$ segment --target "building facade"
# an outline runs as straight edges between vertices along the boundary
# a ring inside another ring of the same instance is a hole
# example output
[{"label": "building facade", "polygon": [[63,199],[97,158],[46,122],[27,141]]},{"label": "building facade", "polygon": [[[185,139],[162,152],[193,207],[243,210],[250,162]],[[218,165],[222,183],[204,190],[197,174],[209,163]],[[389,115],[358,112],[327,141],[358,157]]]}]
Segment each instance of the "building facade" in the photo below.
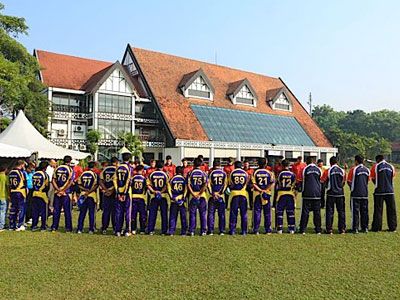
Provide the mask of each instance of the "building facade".
[{"label": "building facade", "polygon": [[145,145],[144,160],[161,159],[170,154],[176,163],[183,158],[194,158],[201,154],[209,161],[218,158],[225,160],[230,157],[253,159],[260,157],[285,157],[291,159],[301,156],[313,156],[327,160],[337,152],[294,95],[281,79],[147,50],[134,48],[128,44],[121,62],[112,63],[35,50],[35,54],[41,67],[40,78],[47,87],[47,93],[52,113],[49,124],[50,139],[58,145],[81,151],[86,150],[86,135],[89,129],[100,130],[102,137],[99,143],[99,160],[110,158],[122,145],[118,138],[121,132],[131,132],[137,134]]}]

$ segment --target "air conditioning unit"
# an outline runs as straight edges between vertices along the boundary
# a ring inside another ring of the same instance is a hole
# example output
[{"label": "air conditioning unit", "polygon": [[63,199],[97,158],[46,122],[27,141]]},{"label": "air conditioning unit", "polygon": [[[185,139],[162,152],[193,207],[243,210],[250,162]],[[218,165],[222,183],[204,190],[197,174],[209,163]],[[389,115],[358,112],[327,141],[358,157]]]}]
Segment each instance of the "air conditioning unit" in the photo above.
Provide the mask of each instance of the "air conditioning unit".
[{"label": "air conditioning unit", "polygon": [[86,151],[87,147],[86,149],[86,145],[82,144],[79,146],[79,150],[82,151]]},{"label": "air conditioning unit", "polygon": [[73,149],[77,151],[79,151],[79,145],[73,145]]},{"label": "air conditioning unit", "polygon": [[63,129],[59,129],[61,130],[57,130],[57,136],[62,137],[66,135],[66,131]]},{"label": "air conditioning unit", "polygon": [[82,132],[84,131],[84,127],[81,125],[74,125],[73,127],[73,131],[76,132]]}]

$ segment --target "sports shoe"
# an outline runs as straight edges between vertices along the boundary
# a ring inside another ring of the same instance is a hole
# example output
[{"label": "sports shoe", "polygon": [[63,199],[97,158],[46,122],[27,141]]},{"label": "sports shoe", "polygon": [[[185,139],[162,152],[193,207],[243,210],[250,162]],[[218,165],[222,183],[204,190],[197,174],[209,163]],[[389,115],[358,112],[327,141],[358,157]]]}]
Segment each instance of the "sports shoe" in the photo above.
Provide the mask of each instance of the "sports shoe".
[{"label": "sports shoe", "polygon": [[278,234],[282,234],[284,232],[282,230],[278,230],[277,232]]},{"label": "sports shoe", "polygon": [[220,236],[224,236],[225,235],[224,232],[220,232],[219,234]]},{"label": "sports shoe", "polygon": [[132,235],[136,235],[137,233],[135,229],[133,232],[132,230]]},{"label": "sports shoe", "polygon": [[127,237],[131,236],[131,233],[130,232],[126,232],[125,235]]},{"label": "sports shoe", "polygon": [[141,232],[138,234],[143,235],[146,233],[144,231],[139,231]]},{"label": "sports shoe", "polygon": [[121,237],[121,233],[119,232],[118,232],[114,234],[118,237]]},{"label": "sports shoe", "polygon": [[92,235],[94,234],[94,231],[89,231],[89,234]]},{"label": "sports shoe", "polygon": [[290,234],[294,234],[296,232],[294,230],[290,230],[289,232]]},{"label": "sports shoe", "polygon": [[33,232],[39,231],[39,227],[32,227],[31,230]]},{"label": "sports shoe", "polygon": [[77,233],[78,234],[82,234],[82,231],[78,230]]},{"label": "sports shoe", "polygon": [[152,232],[149,232],[150,237],[151,236],[155,235],[154,234],[153,230]]},{"label": "sports shoe", "polygon": [[15,230],[19,232],[20,231],[25,231],[26,227],[23,225],[21,226]]},{"label": "sports shoe", "polygon": [[5,231],[5,229],[0,229],[0,233],[1,232]]},{"label": "sports shoe", "polygon": [[103,230],[102,233],[104,235],[108,234],[107,233],[107,230]]},{"label": "sports shoe", "polygon": [[206,232],[202,232],[201,235],[202,236],[206,236]]},{"label": "sports shoe", "polygon": [[194,235],[194,232],[190,232],[189,235],[189,236],[194,237],[195,233]]}]

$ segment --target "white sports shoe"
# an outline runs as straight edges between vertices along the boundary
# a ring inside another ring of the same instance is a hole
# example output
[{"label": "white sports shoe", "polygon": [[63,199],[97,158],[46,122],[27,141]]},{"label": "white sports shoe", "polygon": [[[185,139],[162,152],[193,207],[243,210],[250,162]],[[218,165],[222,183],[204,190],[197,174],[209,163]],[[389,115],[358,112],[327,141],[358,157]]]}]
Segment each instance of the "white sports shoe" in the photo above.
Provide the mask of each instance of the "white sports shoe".
[{"label": "white sports shoe", "polygon": [[77,231],[77,234],[82,234],[82,231]]},{"label": "white sports shoe", "polygon": [[291,234],[294,234],[296,232],[292,230],[288,232]]},{"label": "white sports shoe", "polygon": [[15,230],[17,231],[25,231],[26,229],[24,225],[20,226],[20,227]]},{"label": "white sports shoe", "polygon": [[278,230],[277,232],[278,234],[282,234],[284,232],[282,230]]},{"label": "white sports shoe", "polygon": [[132,235],[136,235],[138,233],[135,231],[136,230],[132,231]]},{"label": "white sports shoe", "polygon": [[126,232],[125,235],[127,237],[131,236],[131,233],[130,232]]}]

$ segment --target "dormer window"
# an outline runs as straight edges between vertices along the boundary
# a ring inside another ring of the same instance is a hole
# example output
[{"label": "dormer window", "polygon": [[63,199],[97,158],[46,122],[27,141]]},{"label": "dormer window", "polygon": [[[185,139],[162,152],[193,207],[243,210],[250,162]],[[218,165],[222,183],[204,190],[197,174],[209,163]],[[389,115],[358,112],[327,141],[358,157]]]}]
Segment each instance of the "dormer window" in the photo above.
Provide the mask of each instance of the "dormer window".
[{"label": "dormer window", "polygon": [[254,90],[251,86],[249,81],[247,79],[243,79],[232,83],[230,84],[227,92],[227,96],[231,99],[232,103],[235,104],[254,106],[255,107],[257,103],[257,98],[256,94]]},{"label": "dormer window", "polygon": [[179,85],[179,87],[185,97],[190,98],[197,98],[202,99],[213,100],[214,89],[210,81],[202,69],[184,75]]},{"label": "dormer window", "polygon": [[275,110],[276,109],[289,111],[291,110],[291,106],[289,101],[286,97],[284,93],[283,92],[275,102],[273,105]]},{"label": "dormer window", "polygon": [[292,103],[290,99],[287,95],[288,95],[287,90],[284,88],[280,88],[273,90],[267,91],[267,100],[271,107],[271,108],[275,110],[279,110],[291,112],[292,110]]}]

